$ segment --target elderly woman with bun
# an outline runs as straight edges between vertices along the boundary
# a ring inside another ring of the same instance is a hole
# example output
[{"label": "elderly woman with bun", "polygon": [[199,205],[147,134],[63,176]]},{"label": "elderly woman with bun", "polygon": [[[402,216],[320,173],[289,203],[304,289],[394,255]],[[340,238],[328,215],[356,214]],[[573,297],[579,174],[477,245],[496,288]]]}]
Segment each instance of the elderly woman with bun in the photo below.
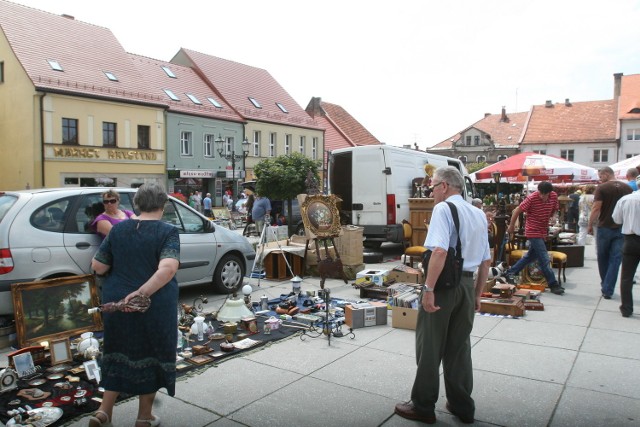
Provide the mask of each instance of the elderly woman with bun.
[{"label": "elderly woman with bun", "polygon": [[[105,390],[100,407],[89,420],[89,427],[111,426],[114,405],[120,393],[138,396],[139,404],[135,427],[158,426],[161,420],[151,412],[157,391],[165,387],[169,396],[175,395],[175,349],[177,338],[176,321],[177,317],[178,287],[175,275],[179,267],[180,245],[178,229],[163,221],[162,217],[168,197],[164,189],[156,184],[145,184],[136,191],[134,203],[140,214],[134,219],[115,224],[101,245],[92,262],[92,267],[99,275],[109,273],[104,282],[102,303],[115,302],[122,300],[126,303],[136,296],[150,297],[150,306],[146,312],[134,312],[130,310],[103,313],[104,329],[104,349],[101,363],[102,377],[101,385]],[[129,423],[121,421],[116,425],[124,425]]]}]

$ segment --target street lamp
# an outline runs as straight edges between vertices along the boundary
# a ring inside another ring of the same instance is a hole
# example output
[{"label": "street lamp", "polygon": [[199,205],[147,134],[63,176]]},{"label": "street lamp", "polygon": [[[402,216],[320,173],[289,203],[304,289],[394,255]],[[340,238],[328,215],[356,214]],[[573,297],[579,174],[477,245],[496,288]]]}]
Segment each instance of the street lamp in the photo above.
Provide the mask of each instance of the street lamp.
[{"label": "street lamp", "polygon": [[237,183],[236,172],[235,168],[236,160],[245,160],[249,153],[249,146],[250,144],[246,135],[242,143],[242,153],[236,154],[235,151],[235,144],[231,144],[231,153],[226,152],[224,144],[225,144],[225,140],[219,134],[218,138],[214,141],[216,145],[219,155],[232,163],[232,174],[234,182],[234,193],[237,198]]}]

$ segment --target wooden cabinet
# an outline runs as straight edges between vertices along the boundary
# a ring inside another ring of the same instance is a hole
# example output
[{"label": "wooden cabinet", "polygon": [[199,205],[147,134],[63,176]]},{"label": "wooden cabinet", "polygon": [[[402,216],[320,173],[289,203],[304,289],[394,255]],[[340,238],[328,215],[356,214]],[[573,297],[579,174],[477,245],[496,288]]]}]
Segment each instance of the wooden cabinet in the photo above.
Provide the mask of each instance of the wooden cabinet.
[{"label": "wooden cabinet", "polygon": [[425,223],[426,221],[427,225],[430,221],[434,205],[434,198],[410,198],[409,201],[410,216],[409,221],[413,229],[411,245],[414,246],[423,246],[426,238],[427,230]]}]

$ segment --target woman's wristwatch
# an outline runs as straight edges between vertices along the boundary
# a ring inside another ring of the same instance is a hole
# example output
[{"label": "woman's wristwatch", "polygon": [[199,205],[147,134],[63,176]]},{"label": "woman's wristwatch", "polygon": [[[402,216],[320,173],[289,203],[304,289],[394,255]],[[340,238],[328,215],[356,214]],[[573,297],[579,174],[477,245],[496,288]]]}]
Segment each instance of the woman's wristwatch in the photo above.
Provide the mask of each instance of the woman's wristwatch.
[{"label": "woman's wristwatch", "polygon": [[434,288],[432,288],[425,284],[424,286],[423,284],[423,290],[426,292],[433,292],[434,290]]}]

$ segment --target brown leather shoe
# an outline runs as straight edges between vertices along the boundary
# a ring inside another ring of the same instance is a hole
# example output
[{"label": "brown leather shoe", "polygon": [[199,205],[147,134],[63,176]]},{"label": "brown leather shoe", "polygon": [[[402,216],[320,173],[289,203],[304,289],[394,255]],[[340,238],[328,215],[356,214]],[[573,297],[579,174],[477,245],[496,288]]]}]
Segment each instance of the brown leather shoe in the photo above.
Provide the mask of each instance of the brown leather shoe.
[{"label": "brown leather shoe", "polygon": [[424,413],[420,413],[415,407],[411,401],[406,403],[400,403],[396,404],[395,409],[395,413],[402,417],[407,419],[420,421],[428,424],[432,424],[436,423],[436,417],[434,413],[428,414]]},{"label": "brown leather shoe", "polygon": [[464,423],[467,424],[471,424],[475,421],[473,417],[470,417],[462,416],[454,411],[450,405],[448,401],[446,403],[446,409],[452,414],[458,418]]}]

